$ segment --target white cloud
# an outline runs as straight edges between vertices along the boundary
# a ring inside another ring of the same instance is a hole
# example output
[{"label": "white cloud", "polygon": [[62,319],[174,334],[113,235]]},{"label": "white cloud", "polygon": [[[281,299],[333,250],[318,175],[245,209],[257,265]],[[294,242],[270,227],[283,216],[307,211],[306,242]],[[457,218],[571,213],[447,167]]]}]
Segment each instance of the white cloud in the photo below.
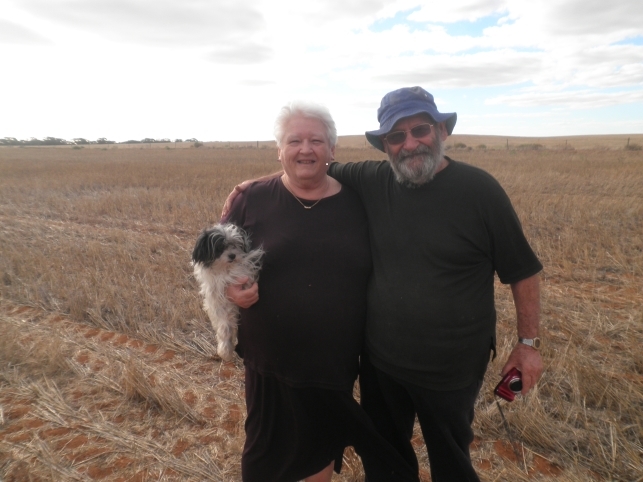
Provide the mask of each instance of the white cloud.
[{"label": "white cloud", "polygon": [[603,92],[586,90],[582,91],[540,92],[528,92],[520,94],[498,96],[490,99],[485,104],[492,105],[501,104],[514,107],[541,107],[544,105],[552,107],[563,107],[577,109],[591,109],[618,105],[638,103],[643,103],[643,88],[635,91],[615,92]]},{"label": "white cloud", "polygon": [[273,50],[269,47],[255,43],[247,43],[228,46],[223,46],[216,48],[207,54],[206,58],[212,62],[226,64],[255,64],[263,62],[270,59],[273,55]]},{"label": "white cloud", "polygon": [[[623,0],[614,5],[593,0],[455,0],[440,3],[417,0],[320,0],[316,2],[253,0],[0,0],[0,45],[5,63],[16,66],[11,76],[0,76],[0,89],[21,100],[3,102],[0,136],[109,137],[118,139],[144,137],[194,137],[208,139],[271,138],[272,120],[280,105],[296,97],[326,103],[334,114],[341,133],[354,134],[375,127],[375,112],[384,93],[405,85],[422,85],[437,96],[440,109],[457,110],[461,119],[486,105],[498,114],[485,129],[513,127],[499,120],[518,111],[521,118],[534,125],[547,122],[544,111],[563,108],[581,109],[588,118],[606,115],[595,108],[640,105],[643,82],[643,5],[639,0]],[[624,39],[635,39],[634,43],[622,44]],[[627,117],[619,125],[631,125]]]},{"label": "white cloud", "polygon": [[498,14],[506,12],[508,3],[504,0],[465,0],[458,2],[432,2],[429,4],[423,4],[419,10],[414,12],[409,16],[409,20],[420,22],[433,22],[452,23],[460,21],[474,21],[484,17]]},{"label": "white cloud", "polygon": [[251,36],[258,30],[264,28],[262,14],[253,6],[253,2],[240,0],[219,0],[210,2],[199,0],[22,0],[20,6],[33,15],[68,26],[77,30],[91,31],[108,39],[123,42],[128,41],[150,45],[166,45],[203,46],[227,40],[242,39],[247,35]]},{"label": "white cloud", "polygon": [[47,39],[38,33],[28,28],[16,23],[6,20],[0,19],[0,44],[13,44],[36,45],[45,45],[50,43]]},{"label": "white cloud", "polygon": [[411,61],[400,62],[391,69],[379,71],[376,77],[385,81],[398,84],[429,85],[441,88],[471,88],[489,86],[500,86],[520,83],[542,69],[542,60],[541,55],[511,51],[498,51],[494,52],[484,52],[472,55],[452,56],[427,56],[418,58],[414,57]]},{"label": "white cloud", "polygon": [[548,22],[548,31],[554,34],[562,36],[573,36],[582,35],[593,36],[598,34],[602,36],[617,32],[622,32],[631,30],[640,32],[643,21],[643,6],[639,0],[620,0],[612,2],[606,2],[602,0],[569,0],[552,2],[541,0],[538,5],[545,11]]}]

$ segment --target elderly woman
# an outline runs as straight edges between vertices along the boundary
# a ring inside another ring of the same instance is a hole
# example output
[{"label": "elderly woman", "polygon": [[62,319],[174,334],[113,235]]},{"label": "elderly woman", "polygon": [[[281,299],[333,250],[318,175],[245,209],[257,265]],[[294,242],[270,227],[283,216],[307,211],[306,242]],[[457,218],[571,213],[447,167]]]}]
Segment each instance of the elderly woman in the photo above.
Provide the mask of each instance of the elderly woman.
[{"label": "elderly woman", "polygon": [[283,176],[254,183],[236,198],[225,220],[239,225],[249,233],[254,247],[262,246],[266,252],[259,282],[249,289],[234,287],[227,295],[242,307],[237,352],[244,359],[247,403],[246,439],[242,457],[242,478],[247,482],[331,481],[333,469],[340,471],[344,447],[353,445],[367,467],[373,467],[369,481],[417,480],[399,456],[375,431],[372,424],[351,395],[358,371],[366,309],[366,288],[371,269],[371,261],[366,217],[357,195],[327,175],[328,166],[333,158],[337,136],[334,122],[325,107],[296,103],[283,108],[276,122],[275,133]]}]

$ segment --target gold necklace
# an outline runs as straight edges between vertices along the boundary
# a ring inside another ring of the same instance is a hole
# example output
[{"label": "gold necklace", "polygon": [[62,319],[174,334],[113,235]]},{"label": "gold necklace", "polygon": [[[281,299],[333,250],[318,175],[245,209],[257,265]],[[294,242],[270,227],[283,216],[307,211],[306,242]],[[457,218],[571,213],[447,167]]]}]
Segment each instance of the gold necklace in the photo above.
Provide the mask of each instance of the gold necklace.
[{"label": "gold necklace", "polygon": [[296,196],[288,185],[289,181],[287,183],[286,177],[282,177],[282,179],[284,186],[299,203],[304,209],[309,210],[315,206],[323,199],[325,195],[328,191],[330,183],[327,177],[326,179],[326,188],[323,193],[321,198],[319,199],[310,206],[306,205]]}]

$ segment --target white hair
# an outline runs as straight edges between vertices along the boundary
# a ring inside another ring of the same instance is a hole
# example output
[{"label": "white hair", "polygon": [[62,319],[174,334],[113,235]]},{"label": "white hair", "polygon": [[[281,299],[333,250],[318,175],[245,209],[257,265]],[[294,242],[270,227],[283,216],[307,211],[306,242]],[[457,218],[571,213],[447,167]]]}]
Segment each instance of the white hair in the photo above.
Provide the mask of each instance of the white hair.
[{"label": "white hair", "polygon": [[313,118],[318,120],[324,124],[331,147],[335,147],[337,140],[337,132],[335,123],[328,109],[322,105],[309,102],[299,101],[293,101],[283,107],[282,108],[275,122],[274,130],[274,134],[277,144],[280,149],[285,133],[286,125],[291,119],[296,117]]}]

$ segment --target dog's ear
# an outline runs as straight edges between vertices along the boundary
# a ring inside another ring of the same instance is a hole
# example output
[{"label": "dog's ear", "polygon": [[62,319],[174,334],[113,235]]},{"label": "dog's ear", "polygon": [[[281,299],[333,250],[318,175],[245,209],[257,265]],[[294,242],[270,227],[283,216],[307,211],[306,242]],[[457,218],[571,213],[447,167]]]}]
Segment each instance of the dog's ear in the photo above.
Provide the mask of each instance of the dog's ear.
[{"label": "dog's ear", "polygon": [[246,231],[242,228],[235,225],[231,225],[233,232],[233,236],[239,241],[237,241],[240,245],[239,247],[246,253],[250,252],[252,248],[250,237]]},{"label": "dog's ear", "polygon": [[242,231],[243,235],[244,251],[245,252],[247,253],[251,251],[252,247],[250,237],[245,231]]},{"label": "dog's ear", "polygon": [[204,263],[208,258],[207,233],[206,229],[200,233],[197,239],[192,253],[192,261],[196,263],[199,262]]},{"label": "dog's ear", "polygon": [[223,252],[225,248],[225,236],[220,231],[208,230],[204,230],[197,239],[192,255],[193,262],[197,263],[201,263],[208,266],[218,258]]}]

